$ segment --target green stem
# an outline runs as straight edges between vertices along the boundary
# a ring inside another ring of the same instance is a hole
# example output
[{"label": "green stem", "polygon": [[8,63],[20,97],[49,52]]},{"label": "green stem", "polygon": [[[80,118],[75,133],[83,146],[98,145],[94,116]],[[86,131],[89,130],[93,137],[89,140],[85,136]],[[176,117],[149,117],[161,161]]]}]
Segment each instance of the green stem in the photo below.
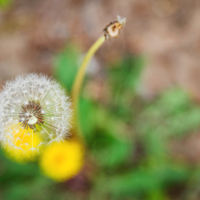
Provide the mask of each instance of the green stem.
[{"label": "green stem", "polygon": [[74,83],[72,91],[72,98],[74,106],[74,119],[76,135],[77,133],[81,139],[82,138],[83,140],[82,135],[80,129],[78,114],[79,109],[79,96],[81,87],[85,74],[87,67],[92,57],[99,48],[105,41],[105,36],[103,35],[94,43],[87,53],[80,67]]}]

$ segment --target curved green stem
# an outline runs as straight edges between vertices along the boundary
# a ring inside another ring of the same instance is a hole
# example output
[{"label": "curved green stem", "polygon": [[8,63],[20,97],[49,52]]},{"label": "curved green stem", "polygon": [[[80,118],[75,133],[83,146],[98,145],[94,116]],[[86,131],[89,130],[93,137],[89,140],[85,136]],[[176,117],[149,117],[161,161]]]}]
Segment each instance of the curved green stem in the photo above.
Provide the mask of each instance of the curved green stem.
[{"label": "curved green stem", "polygon": [[99,48],[105,41],[105,36],[103,35],[94,43],[87,53],[80,67],[74,83],[72,91],[72,98],[74,106],[74,116],[75,130],[77,134],[78,134],[81,139],[82,137],[82,135],[80,129],[78,114],[79,100],[79,96],[81,87],[85,74],[87,67],[92,57]]}]

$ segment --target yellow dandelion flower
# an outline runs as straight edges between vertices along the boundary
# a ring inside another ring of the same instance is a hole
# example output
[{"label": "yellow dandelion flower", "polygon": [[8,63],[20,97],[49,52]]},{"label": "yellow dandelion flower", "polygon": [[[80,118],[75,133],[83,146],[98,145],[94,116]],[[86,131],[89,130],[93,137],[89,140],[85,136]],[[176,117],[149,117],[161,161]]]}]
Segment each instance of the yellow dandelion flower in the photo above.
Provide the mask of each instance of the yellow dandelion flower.
[{"label": "yellow dandelion flower", "polygon": [[18,124],[19,125],[14,125],[12,126],[8,129],[9,133],[10,134],[7,134],[5,139],[3,148],[5,151],[8,157],[9,157],[19,162],[30,161],[34,160],[37,156],[42,146],[41,143],[42,145],[41,139],[38,134],[35,134],[33,130],[30,128],[25,129]]},{"label": "yellow dandelion flower", "polygon": [[64,181],[73,177],[80,171],[83,164],[84,154],[84,149],[83,147],[78,141],[74,140],[70,140],[63,142],[59,143],[55,142],[53,143],[45,149],[41,157],[40,164],[41,169],[45,175],[57,181]]}]

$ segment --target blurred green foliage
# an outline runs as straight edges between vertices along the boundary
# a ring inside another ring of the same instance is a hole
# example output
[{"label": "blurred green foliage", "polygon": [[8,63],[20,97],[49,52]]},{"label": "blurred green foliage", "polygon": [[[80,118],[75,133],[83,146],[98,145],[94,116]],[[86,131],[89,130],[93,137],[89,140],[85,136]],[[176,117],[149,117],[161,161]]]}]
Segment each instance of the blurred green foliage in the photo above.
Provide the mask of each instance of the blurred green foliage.
[{"label": "blurred green foliage", "polygon": [[13,0],[0,0],[0,9],[3,8],[4,9],[8,7],[9,7]]},{"label": "blurred green foliage", "polygon": [[57,55],[57,56],[55,59],[55,67],[54,74],[55,76],[63,86],[63,87],[67,89],[70,94],[71,91],[73,82],[78,69],[78,57],[79,53],[78,49],[74,46],[73,45],[69,45],[64,51]]},{"label": "blurred green foliage", "polygon": [[[50,180],[42,176],[36,163],[24,164],[17,164],[5,158],[1,151],[0,160],[0,199],[10,200],[37,199],[61,199],[118,200],[153,200],[190,199],[191,192],[195,198],[200,184],[200,172],[198,164],[190,164],[187,159],[179,159],[174,153],[170,147],[172,141],[182,142],[180,141],[199,128],[200,120],[200,108],[191,101],[189,96],[186,92],[179,88],[171,88],[152,101],[147,101],[138,95],[140,87],[140,77],[145,65],[144,58],[140,56],[127,55],[119,62],[105,70],[107,74],[106,78],[110,88],[110,99],[105,103],[101,103],[85,95],[85,91],[81,96],[80,101],[80,113],[81,127],[87,147],[87,157],[86,161],[92,170],[86,179],[89,183],[89,187],[83,191],[76,188],[71,190],[71,182],[61,184],[57,184]],[[56,56],[55,61],[54,73],[56,78],[70,94],[73,82],[78,69],[79,51],[75,46],[69,45],[65,50]],[[77,185],[80,179],[74,179]],[[82,198],[79,194],[84,194]]]}]

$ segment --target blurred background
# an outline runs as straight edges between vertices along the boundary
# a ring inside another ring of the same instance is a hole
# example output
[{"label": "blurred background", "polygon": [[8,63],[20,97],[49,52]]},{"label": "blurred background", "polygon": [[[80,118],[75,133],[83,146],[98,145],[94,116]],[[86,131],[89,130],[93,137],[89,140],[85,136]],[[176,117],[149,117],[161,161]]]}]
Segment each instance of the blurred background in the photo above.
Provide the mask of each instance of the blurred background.
[{"label": "blurred background", "polygon": [[0,200],[22,200],[31,199],[52,200],[56,199],[63,200],[94,200],[200,200],[200,60],[200,0],[128,0],[124,1],[114,0],[98,0],[94,1],[86,0],[0,0],[0,86],[1,90],[6,81],[18,75],[31,72],[47,74],[57,79],[70,94],[73,82],[79,65],[88,49],[102,33],[106,25],[115,20],[117,15],[127,18],[127,22],[117,39],[108,40],[98,51],[89,66],[80,101],[80,114],[82,129],[86,143],[86,157],[82,171],[75,177],[63,183],[57,183],[41,175],[37,162],[26,164],[18,164],[5,157],[4,153],[0,150]]}]

